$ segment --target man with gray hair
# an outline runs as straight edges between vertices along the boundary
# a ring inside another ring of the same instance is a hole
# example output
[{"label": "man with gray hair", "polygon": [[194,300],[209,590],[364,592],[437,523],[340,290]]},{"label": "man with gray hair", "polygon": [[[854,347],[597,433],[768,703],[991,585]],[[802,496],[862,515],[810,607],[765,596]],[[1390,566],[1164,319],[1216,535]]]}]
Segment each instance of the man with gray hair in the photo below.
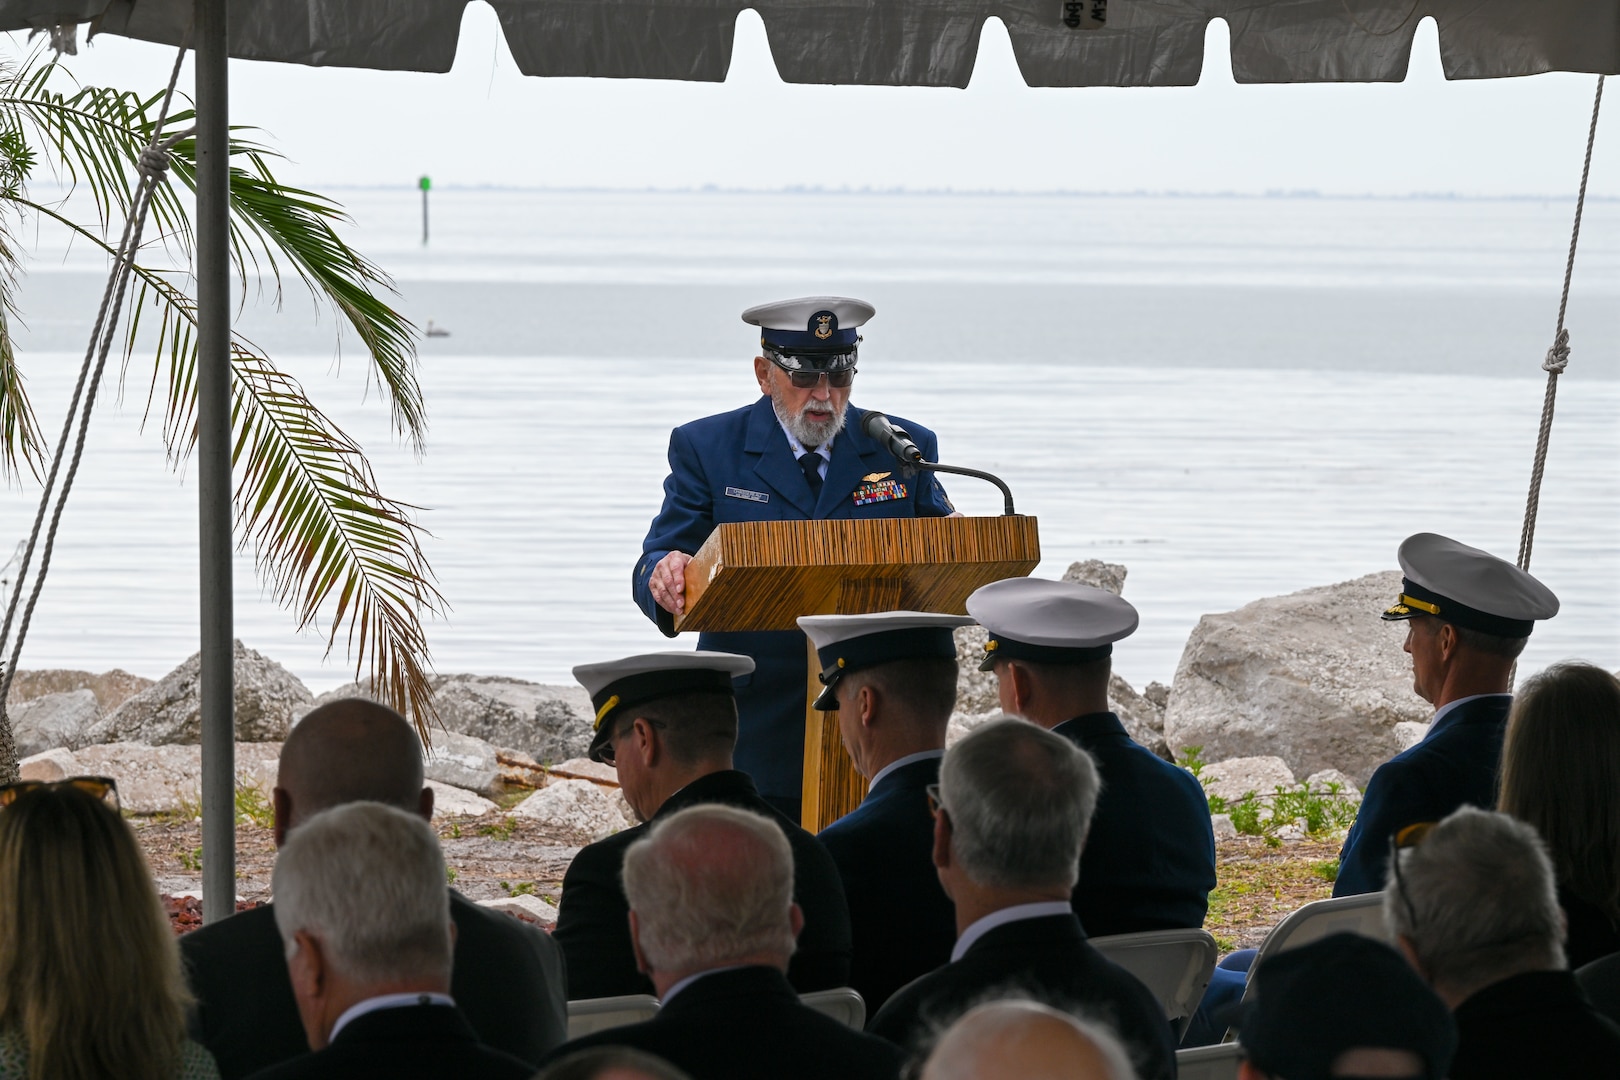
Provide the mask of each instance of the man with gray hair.
[{"label": "man with gray hair", "polygon": [[467,1077],[476,1080],[517,1080],[533,1075],[531,1066],[481,1043],[449,995],[454,935],[444,883],[445,865],[436,836],[422,818],[382,804],[359,801],[317,814],[288,838],[274,869],[275,916],[298,1009],[312,1052],[254,1074],[257,1080],[310,1080],[370,1077],[410,1078]]},{"label": "man with gray hair", "polygon": [[709,804],[690,807],[661,818],[624,854],[623,883],[630,904],[629,931],[638,964],[651,980],[663,1005],[651,1021],[596,1033],[564,1045],[557,1057],[590,1047],[617,1045],[643,1050],[671,1062],[698,1080],[818,1080],[825,1077],[895,1080],[902,1056],[884,1041],[856,1032],[802,1004],[784,975],[804,918],[793,898],[794,857],[788,841],[774,820],[737,807]]},{"label": "man with gray hair", "polygon": [[1000,997],[1030,998],[1105,1023],[1120,1033],[1138,1073],[1147,1080],[1175,1077],[1174,1040],[1162,1008],[1143,984],[1091,947],[1070,902],[1086,834],[1097,801],[1099,780],[1092,758],[1064,738],[1035,725],[1015,720],[996,720],[977,727],[945,754],[938,785],[933,857],[943,887],[955,906],[958,938],[950,963],[902,988],[878,1012],[867,1029],[902,1046],[912,1048],[973,1005]]},{"label": "man with gray hair", "polygon": [[1017,1077],[1021,1080],[1136,1080],[1127,1055],[1116,1036],[1102,1027],[1035,1002],[1012,1000],[987,1003],[967,1012],[942,1035],[922,1067],[921,1080],[998,1080],[1003,1077]]},{"label": "man with gray hair", "polygon": [[[275,843],[281,848],[303,823],[321,811],[357,801],[381,802],[429,821],[433,811],[433,790],[424,783],[421,739],[408,721],[386,705],[350,697],[316,707],[294,726],[282,747],[273,797]],[[274,920],[277,903],[242,912],[183,936],[180,943],[190,988],[196,999],[190,1034],[214,1055],[223,1080],[235,1080],[308,1051]],[[482,1040],[535,1066],[566,1038],[566,982],[560,945],[539,929],[469,901],[454,890],[445,887],[456,932],[452,993]]]},{"label": "man with gray hair", "polygon": [[1534,1076],[1579,1077],[1613,1076],[1620,1067],[1620,1028],[1593,1010],[1567,969],[1564,954],[1565,921],[1557,899],[1554,873],[1546,849],[1533,828],[1504,814],[1463,807],[1437,825],[1415,825],[1394,836],[1384,900],[1385,919],[1408,961],[1452,1010],[1458,1031],[1458,1048],[1449,1075],[1452,1080],[1488,1080]]}]

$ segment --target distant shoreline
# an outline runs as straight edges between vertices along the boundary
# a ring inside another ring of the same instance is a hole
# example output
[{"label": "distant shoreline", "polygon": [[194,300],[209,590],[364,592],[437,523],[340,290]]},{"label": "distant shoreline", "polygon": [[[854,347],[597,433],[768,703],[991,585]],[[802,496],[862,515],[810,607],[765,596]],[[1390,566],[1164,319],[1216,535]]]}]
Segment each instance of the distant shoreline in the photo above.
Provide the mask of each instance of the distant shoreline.
[{"label": "distant shoreline", "polygon": [[[1313,189],[1258,191],[1092,191],[1065,189],[1016,190],[1012,189],[962,189],[946,188],[789,186],[778,188],[724,187],[712,184],[681,187],[583,187],[436,183],[433,191],[462,193],[497,192],[549,194],[749,195],[875,196],[1121,199],[1190,199],[1431,202],[1575,202],[1575,192],[1556,194],[1470,194],[1454,192],[1416,192],[1397,194],[1323,192]],[[416,194],[415,184],[318,184],[322,191],[393,191]],[[1620,202],[1620,196],[1588,192],[1587,202]]]}]

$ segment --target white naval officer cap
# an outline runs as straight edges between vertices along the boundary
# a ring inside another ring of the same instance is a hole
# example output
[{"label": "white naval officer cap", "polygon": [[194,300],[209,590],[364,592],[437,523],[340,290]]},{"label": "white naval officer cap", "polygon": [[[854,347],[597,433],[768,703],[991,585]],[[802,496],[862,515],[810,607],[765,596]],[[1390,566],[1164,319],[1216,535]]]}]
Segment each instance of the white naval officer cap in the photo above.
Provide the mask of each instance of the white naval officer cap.
[{"label": "white naval officer cap", "polygon": [[1139,616],[1135,607],[1116,594],[1089,585],[1035,578],[1009,578],[980,587],[966,599],[967,611],[989,632],[984,647],[987,654],[979,670],[990,671],[997,659],[1019,659],[1052,664],[1078,664],[1111,656],[1113,643],[1130,635],[1138,628]]},{"label": "white naval officer cap", "polygon": [[601,750],[611,739],[615,725],[608,722],[616,713],[660,699],[681,694],[706,692],[734,696],[733,678],[753,672],[755,665],[750,657],[725,652],[699,651],[673,651],[636,655],[617,660],[576,666],[572,670],[574,677],[589,692],[595,714],[594,735],[587,755],[592,761],[602,761]]},{"label": "white naval officer cap", "polygon": [[743,322],[761,327],[761,350],[773,362],[790,370],[840,371],[855,366],[860,338],[857,329],[875,315],[875,307],[864,301],[840,296],[811,296],[756,305],[742,312]]},{"label": "white naval officer cap", "polygon": [[1397,552],[1403,575],[1402,594],[1380,617],[1393,622],[1430,614],[1461,628],[1512,639],[1530,636],[1535,621],[1556,616],[1561,603],[1553,592],[1526,571],[1487,552],[1435,533],[1418,533],[1404,540]]},{"label": "white naval officer cap", "polygon": [[812,705],[822,711],[838,710],[836,687],[841,677],[856,671],[897,660],[935,657],[953,659],[957,656],[953,632],[958,627],[972,624],[974,620],[967,616],[901,610],[866,614],[804,616],[796,620],[815,647],[822,670],[818,676],[824,687]]}]

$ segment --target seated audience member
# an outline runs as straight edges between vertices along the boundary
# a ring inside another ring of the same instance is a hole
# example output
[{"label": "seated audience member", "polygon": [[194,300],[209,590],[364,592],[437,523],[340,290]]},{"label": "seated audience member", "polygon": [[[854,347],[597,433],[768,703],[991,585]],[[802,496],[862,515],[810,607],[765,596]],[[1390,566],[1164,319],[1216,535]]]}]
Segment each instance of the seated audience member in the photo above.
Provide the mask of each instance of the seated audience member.
[{"label": "seated audience member", "polygon": [[1411,657],[1414,691],[1437,709],[1422,740],[1377,768],[1369,781],[1355,821],[1343,845],[1333,896],[1359,895],[1384,889],[1389,837],[1410,824],[1438,821],[1465,804],[1484,808],[1495,806],[1497,778],[1515,663],[1537,621],[1554,617],[1560,605],[1556,596],[1534,577],[1501,558],[1434,533],[1420,533],[1407,538],[1397,550],[1404,581],[1397,601],[1380,616],[1386,621],[1407,621],[1404,651]]},{"label": "seated audience member", "polygon": [[[180,943],[196,1004],[192,1035],[214,1052],[225,1080],[233,1080],[308,1051],[290,984],[273,904],[240,913],[184,936]],[[361,699],[344,699],[314,709],[293,728],[282,748],[274,797],[274,837],[279,848],[300,824],[321,810],[356,801],[376,801],[431,819],[434,792],[424,785],[421,742],[409,723],[391,708]],[[535,1065],[566,1039],[566,1001],[562,950],[537,928],[472,903],[452,889],[447,891],[456,933],[451,993],[482,1041]]]},{"label": "seated audience member", "polygon": [[1456,1028],[1446,1006],[1392,948],[1370,938],[1343,932],[1272,956],[1255,974],[1255,994],[1243,1008],[1239,1037],[1246,1057],[1239,1074],[1241,1080],[1323,1080],[1377,1077],[1444,1080],[1457,1045]]},{"label": "seated audience member", "polygon": [[726,804],[769,817],[783,832],[793,849],[795,901],[805,913],[805,929],[787,979],[800,993],[844,986],[848,980],[851,948],[849,914],[836,867],[824,846],[760,797],[748,775],[731,767],[737,732],[737,715],[732,678],[752,671],[754,662],[745,656],[708,651],[656,653],[574,668],[574,675],[591,695],[597,718],[590,759],[615,766],[624,796],[641,824],[583,848],[570,864],[563,881],[555,937],[567,956],[569,998],[578,999],[652,993],[652,985],[638,968],[627,927],[628,905],[619,876],[627,848],[647,833],[647,825],[684,808],[702,804]]},{"label": "seated audience member", "polygon": [[327,810],[303,822],[282,847],[273,872],[276,923],[284,944],[291,984],[311,1052],[253,1074],[259,1080],[466,1078],[470,1080],[516,1080],[532,1076],[534,1067],[481,1043],[450,995],[453,933],[445,884],[446,869],[437,838],[421,817],[379,803],[359,802]]},{"label": "seated audience member", "polygon": [[692,1080],[687,1074],[657,1057],[628,1047],[604,1046],[569,1053],[538,1073],[534,1080]]},{"label": "seated audience member", "polygon": [[1138,613],[1123,597],[1088,585],[1031,578],[1011,578],[984,586],[968,597],[967,609],[988,632],[981,670],[995,672],[1002,709],[1062,736],[1091,755],[1101,776],[1102,789],[1085,847],[1072,903],[1087,934],[1093,937],[1154,930],[1202,927],[1209,893],[1216,885],[1214,841],[1208,804],[1200,783],[1185,770],[1159,757],[1132,740],[1108,703],[1112,647],[1137,629]]},{"label": "seated audience member", "polygon": [[1088,755],[1066,740],[1033,724],[1003,719],[979,726],[948,751],[941,766],[933,856],[942,884],[954,903],[959,936],[950,963],[899,990],[870,1021],[869,1030],[909,1049],[971,1006],[1001,995],[1028,998],[1109,1023],[1122,1036],[1138,1073],[1150,1080],[1175,1077],[1174,1039],[1160,1004],[1135,977],[1107,960],[1090,945],[1070,902],[1098,786],[1097,770]]},{"label": "seated audience member", "polygon": [[1620,950],[1620,680],[1603,668],[1583,663],[1566,663],[1551,667],[1529,680],[1516,692],[1504,739],[1499,809],[1533,826],[1547,846],[1557,876],[1559,900],[1567,919],[1568,932],[1565,950],[1571,969]]},{"label": "seated audience member", "polygon": [[188,1000],[174,936],[133,833],[104,797],[116,798],[111,780],[85,777],[49,785],[27,782],[0,787],[0,1078],[7,1080],[65,1077],[117,1077],[135,1080],[211,1080],[219,1075],[208,1051],[185,1037],[185,1011]]},{"label": "seated audience member", "polygon": [[1563,959],[1563,918],[1557,902],[1552,865],[1533,828],[1506,815],[1464,807],[1439,824],[1398,836],[1390,862],[1391,885],[1384,893],[1384,915],[1405,957],[1453,1011],[1460,1039],[1450,1080],[1492,1080],[1496,1078],[1613,1076],[1620,1067],[1620,1028],[1597,1013],[1583,995]]},{"label": "seated audience member", "polygon": [[897,988],[947,962],[955,939],[955,916],[931,860],[933,826],[926,790],[937,781],[948,721],[954,707],[958,673],[953,628],[972,623],[966,617],[912,612],[887,612],[878,614],[809,616],[797,620],[817,650],[825,688],[814,705],[835,714],[844,746],[856,770],[871,782],[861,805],[817,834],[839,868],[850,912],[853,948],[849,985],[860,993],[870,1014],[875,1012]]},{"label": "seated audience member", "polygon": [[629,905],[628,926],[638,967],[649,976],[662,1005],[657,1014],[645,1022],[598,1032],[567,1044],[559,1054],[612,1044],[640,1049],[671,1062],[698,1080],[819,1080],[826,1077],[890,1080],[898,1076],[902,1056],[888,1042],[854,1031],[802,1004],[784,975],[804,918],[792,898],[794,854],[776,819],[727,805],[698,805],[659,818],[623,855],[623,882]]},{"label": "seated audience member", "polygon": [[1044,1005],[1027,1001],[1010,1000],[983,1004],[966,1013],[941,1035],[923,1066],[920,1080],[1000,1080],[1009,1076],[1025,1080],[1136,1080],[1124,1048],[1110,1031]]}]

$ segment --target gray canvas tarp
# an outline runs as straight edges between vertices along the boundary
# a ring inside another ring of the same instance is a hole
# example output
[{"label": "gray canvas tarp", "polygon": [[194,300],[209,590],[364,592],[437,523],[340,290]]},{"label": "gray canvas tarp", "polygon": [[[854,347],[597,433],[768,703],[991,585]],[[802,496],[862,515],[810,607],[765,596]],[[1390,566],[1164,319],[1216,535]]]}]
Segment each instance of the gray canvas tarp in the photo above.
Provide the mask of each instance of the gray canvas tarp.
[{"label": "gray canvas tarp", "polygon": [[[1445,75],[1453,79],[1505,77],[1553,71],[1620,72],[1620,0],[1110,0],[1102,29],[1066,26],[1062,0],[660,0],[491,0],[520,71],[535,76],[581,76],[722,81],[729,67],[737,15],[750,6],[762,15],[779,74],[790,83],[965,86],[971,76],[983,22],[994,15],[1005,23],[1024,79],[1032,86],[1177,86],[1198,82],[1206,27],[1216,17],[1229,22],[1234,77],[1242,82],[1400,81],[1405,76],[1415,25],[1426,16],[1436,20]],[[324,66],[443,72],[452,66],[465,0],[229,0],[230,52],[234,57]],[[192,17],[193,0],[0,0],[0,30],[91,22],[92,30],[177,45]],[[1066,8],[1071,18],[1097,1],[1084,0]]]}]

